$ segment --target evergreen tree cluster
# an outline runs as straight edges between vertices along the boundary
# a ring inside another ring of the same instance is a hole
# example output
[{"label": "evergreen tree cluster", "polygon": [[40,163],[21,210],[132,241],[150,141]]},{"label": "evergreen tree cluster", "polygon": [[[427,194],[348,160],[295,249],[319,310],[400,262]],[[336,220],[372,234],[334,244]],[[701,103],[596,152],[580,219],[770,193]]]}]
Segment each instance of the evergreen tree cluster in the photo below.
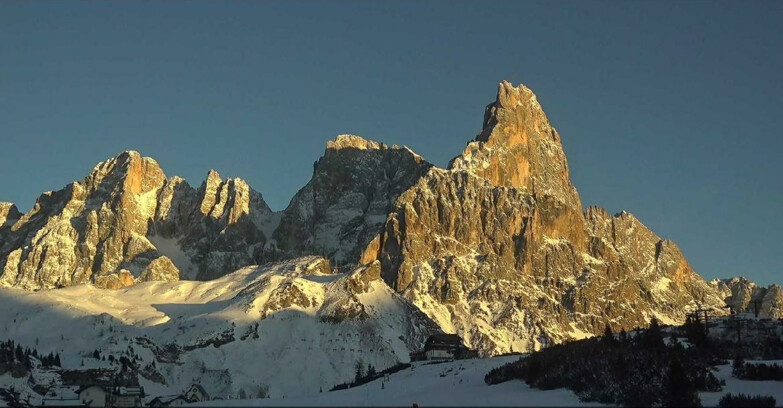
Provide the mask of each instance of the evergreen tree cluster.
[{"label": "evergreen tree cluster", "polygon": [[362,362],[357,362],[356,367],[356,377],[353,382],[339,384],[333,387],[330,391],[340,390],[362,385],[383,377],[388,374],[391,374],[402,370],[411,367],[411,364],[399,363],[387,369],[378,372],[375,367],[369,364],[365,373]]},{"label": "evergreen tree cluster", "polygon": [[676,342],[671,345],[666,345],[661,329],[654,320],[649,329],[639,331],[633,338],[623,331],[616,338],[608,328],[604,336],[552,346],[489,372],[485,377],[485,383],[494,384],[513,379],[521,379],[531,386],[542,389],[566,388],[572,390],[581,400],[628,406],[700,406],[698,391],[720,391],[720,383],[710,370],[713,360],[712,356],[697,347],[686,348]]},{"label": "evergreen tree cluster", "polygon": [[734,377],[744,380],[757,381],[783,381],[783,367],[775,363],[770,364],[762,363],[755,364],[751,363],[746,363],[741,357],[734,360],[732,373]]},{"label": "evergreen tree cluster", "polygon": [[12,340],[0,342],[0,374],[10,373],[17,378],[30,372],[33,367],[33,359],[40,360],[42,367],[61,367],[61,363],[59,354],[51,353],[47,355],[42,355],[35,349],[23,348]]},{"label": "evergreen tree cluster", "polygon": [[721,398],[718,406],[722,408],[747,407],[749,408],[753,407],[764,408],[772,408],[776,406],[776,400],[774,397],[757,395],[758,396],[752,396],[741,394],[734,395],[730,393],[728,393]]}]

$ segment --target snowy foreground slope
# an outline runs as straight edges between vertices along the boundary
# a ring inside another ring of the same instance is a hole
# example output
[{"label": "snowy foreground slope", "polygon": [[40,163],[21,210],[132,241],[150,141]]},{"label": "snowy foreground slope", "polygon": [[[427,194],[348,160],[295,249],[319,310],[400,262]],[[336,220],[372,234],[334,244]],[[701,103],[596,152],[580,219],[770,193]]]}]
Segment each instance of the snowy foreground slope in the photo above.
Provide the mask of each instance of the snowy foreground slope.
[{"label": "snowy foreground slope", "polygon": [[[726,381],[726,384],[720,392],[702,393],[699,395],[703,406],[708,407],[713,406],[717,406],[721,397],[728,393],[735,394],[742,393],[748,395],[754,395],[771,396],[776,399],[776,406],[783,406],[783,384],[778,381],[750,381],[742,380],[732,377],[732,368],[731,364],[717,366],[716,377]],[[773,363],[782,364],[781,360],[765,360],[752,361],[748,360],[747,363],[765,363],[769,364]]]},{"label": "snowy foreground slope", "polygon": [[[139,380],[150,396],[179,393],[193,383],[201,383],[211,395],[219,397],[235,396],[241,393],[254,397],[267,386],[271,396],[306,395],[352,379],[356,361],[382,369],[407,360],[409,349],[419,348],[434,327],[432,322],[382,282],[377,265],[362,267],[350,273],[332,274],[327,260],[316,257],[306,257],[261,267],[247,267],[213,281],[148,282],[119,290],[100,289],[90,285],[80,285],[62,289],[32,292],[15,289],[0,289],[0,331],[24,347],[36,348],[40,353],[59,352],[64,369],[120,368],[118,363],[110,363],[106,356],[138,358]],[[33,373],[34,378],[48,377],[46,383],[59,382],[59,375],[36,368]],[[92,358],[95,349],[100,351],[101,359]]]},{"label": "snowy foreground slope", "polygon": [[[382,379],[351,389],[322,393],[312,396],[245,400],[213,401],[194,404],[190,406],[333,406],[411,406],[414,402],[421,407],[436,406],[516,406],[549,407],[606,406],[602,404],[582,402],[570,390],[560,389],[546,391],[528,387],[523,381],[511,381],[491,386],[484,384],[484,375],[493,368],[517,359],[518,355],[493,358],[466,360],[430,365],[415,362],[413,367],[391,375],[385,384]],[[703,407],[717,406],[721,397],[728,393],[736,394],[769,395],[775,398],[778,406],[783,406],[783,385],[774,381],[751,381],[739,380],[731,376],[731,364],[717,366],[716,377],[727,382],[721,392],[699,393]]]},{"label": "snowy foreground slope", "polygon": [[249,400],[215,401],[193,404],[195,406],[404,406],[410,406],[415,402],[421,407],[436,406],[602,406],[601,404],[580,402],[572,392],[564,389],[545,391],[530,388],[522,382],[516,381],[490,386],[484,384],[484,376],[491,369],[519,358],[519,356],[507,356],[494,358],[462,360],[438,364],[414,363],[413,367],[390,375],[387,383],[380,379],[361,386],[345,390],[320,393],[314,396],[281,399],[277,398]]}]

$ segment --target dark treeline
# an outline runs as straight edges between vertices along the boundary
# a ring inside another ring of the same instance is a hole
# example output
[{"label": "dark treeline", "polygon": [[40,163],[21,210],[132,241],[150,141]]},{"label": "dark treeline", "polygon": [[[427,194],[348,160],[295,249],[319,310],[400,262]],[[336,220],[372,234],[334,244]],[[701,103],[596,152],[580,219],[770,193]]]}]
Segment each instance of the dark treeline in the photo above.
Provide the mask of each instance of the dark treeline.
[{"label": "dark treeline", "polygon": [[372,366],[368,366],[367,373],[357,369],[357,373],[353,382],[348,383],[338,384],[328,391],[333,391],[346,389],[362,385],[383,377],[388,374],[391,374],[402,370],[411,367],[411,364],[403,363],[399,363],[384,370],[377,372]]},{"label": "dark treeline", "polygon": [[776,398],[769,396],[752,396],[741,394],[734,395],[729,393],[724,396],[720,399],[718,407],[723,408],[750,408],[754,407],[763,408],[774,408],[776,405]]},{"label": "dark treeline", "polygon": [[739,354],[735,359],[733,363],[732,375],[737,378],[744,380],[757,381],[783,381],[783,367],[775,363],[769,365],[764,363],[746,363],[742,357]]},{"label": "dark treeline", "polygon": [[581,400],[628,406],[700,406],[698,391],[718,391],[722,386],[710,370],[711,365],[724,363],[702,347],[685,347],[674,339],[667,345],[657,321],[653,321],[649,329],[639,331],[632,337],[623,331],[615,337],[608,327],[604,336],[553,346],[491,371],[486,375],[485,380],[490,385],[513,379],[521,379],[531,386],[542,389],[566,388],[572,390]]},{"label": "dark treeline", "polygon": [[35,349],[23,348],[12,340],[0,342],[0,374],[11,373],[12,376],[18,378],[27,374],[33,369],[34,359],[39,361],[43,367],[61,367],[61,363],[59,354],[51,353],[47,355],[42,355]]}]

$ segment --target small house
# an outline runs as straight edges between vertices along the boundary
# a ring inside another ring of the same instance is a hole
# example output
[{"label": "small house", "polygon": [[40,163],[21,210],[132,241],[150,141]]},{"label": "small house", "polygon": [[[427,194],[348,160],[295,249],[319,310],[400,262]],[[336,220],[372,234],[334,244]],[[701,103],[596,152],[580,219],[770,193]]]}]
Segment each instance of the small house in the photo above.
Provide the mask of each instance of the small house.
[{"label": "small house", "polygon": [[197,384],[192,384],[183,394],[187,401],[192,402],[196,402],[207,401],[211,399],[209,395],[206,391],[201,385]]},{"label": "small house", "polygon": [[411,361],[432,360],[450,360],[472,358],[477,357],[477,352],[466,347],[462,342],[461,338],[456,334],[439,333],[429,336],[425,343],[424,349],[410,353]]},{"label": "small house", "polygon": [[107,405],[116,408],[134,408],[143,406],[143,400],[145,396],[143,387],[137,386],[119,386],[114,388],[109,396]]},{"label": "small house", "polygon": [[79,398],[78,389],[80,387],[74,386],[53,386],[45,394],[41,401],[41,406],[50,407],[80,407],[85,406]]}]

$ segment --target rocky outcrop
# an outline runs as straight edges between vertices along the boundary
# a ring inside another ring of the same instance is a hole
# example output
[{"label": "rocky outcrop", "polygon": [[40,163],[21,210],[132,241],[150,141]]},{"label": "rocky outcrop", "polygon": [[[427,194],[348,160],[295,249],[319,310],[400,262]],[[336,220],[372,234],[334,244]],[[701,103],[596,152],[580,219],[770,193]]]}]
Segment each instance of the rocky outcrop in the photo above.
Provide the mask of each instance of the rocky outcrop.
[{"label": "rocky outcrop", "polygon": [[15,205],[11,203],[4,202],[0,202],[0,249],[4,243],[4,237],[7,232],[16,221],[21,218],[23,214],[20,213]]},{"label": "rocky outcrop", "polygon": [[356,264],[365,248],[381,230],[398,196],[405,191],[424,175],[431,165],[407,148],[369,141],[353,135],[341,135],[327,143],[326,153],[315,163],[313,176],[306,186],[297,193],[283,213],[280,225],[275,231],[266,252],[266,259],[289,258],[309,254],[318,254],[329,258],[338,266]]},{"label": "rocky outcrop", "polygon": [[[97,165],[84,180],[70,184],[60,191],[45,193],[39,197],[31,211],[20,217],[11,209],[7,210],[0,250],[0,284],[28,289],[52,288],[87,283],[109,288],[118,288],[149,280],[178,280],[180,276],[204,279],[225,274],[252,262],[252,245],[263,245],[265,238],[257,225],[271,213],[259,194],[253,191],[241,179],[221,181],[217,173],[211,172],[201,189],[196,192],[179,177],[167,178],[156,161],[131,150]],[[17,219],[10,228],[8,220]]]},{"label": "rocky outcrop", "polygon": [[[531,89],[501,82],[494,102],[486,106],[482,130],[444,170],[433,166],[406,147],[391,146],[344,134],[327,143],[325,154],[314,164],[313,176],[280,214],[270,211],[261,196],[240,179],[224,179],[212,170],[197,190],[178,177],[167,178],[155,161],[130,151],[97,166],[85,180],[40,197],[32,211],[21,216],[8,204],[0,205],[0,284],[30,289],[47,288],[90,282],[114,289],[145,280],[214,279],[245,265],[312,255],[325,257],[338,269],[355,271],[341,283],[354,295],[324,302],[319,316],[327,320],[362,319],[370,315],[356,299],[382,281],[430,317],[446,332],[456,333],[484,355],[536,349],[556,342],[598,334],[608,325],[617,330],[645,325],[654,317],[665,323],[683,322],[686,312],[698,306],[722,310],[724,299],[735,298],[745,309],[753,299],[763,299],[768,316],[778,316],[782,302],[779,286],[760,292],[743,284],[708,284],[695,273],[675,243],[660,238],[627,211],[612,215],[597,206],[584,210],[577,190],[572,185],[562,141]],[[317,303],[293,282],[276,288],[264,313],[292,306],[307,308]]]},{"label": "rocky outcrop", "polygon": [[12,203],[0,202],[0,226],[10,225],[20,218],[21,218],[22,214],[18,210],[16,206]]},{"label": "rocky outcrop", "polygon": [[772,318],[774,319],[783,318],[783,288],[777,284],[773,284],[767,287],[763,287],[743,277],[734,277],[727,279],[717,279],[710,282],[720,293],[724,299],[726,304],[730,306],[735,312],[756,314],[762,318]]},{"label": "rocky outcrop", "polygon": [[560,341],[599,333],[608,324],[616,329],[643,326],[655,317],[666,322],[682,321],[688,308],[697,304],[720,305],[720,297],[690,267],[677,246],[656,236],[633,216],[624,212],[613,217],[597,207],[582,212],[579,196],[570,181],[568,168],[558,132],[551,126],[532,92],[523,86],[515,88],[506,82],[500,84],[496,101],[487,107],[483,130],[446,169],[432,169],[409,190],[400,196],[381,234],[379,256],[385,281],[432,317],[445,331],[459,333],[469,345],[488,355],[501,352],[531,350]]}]

